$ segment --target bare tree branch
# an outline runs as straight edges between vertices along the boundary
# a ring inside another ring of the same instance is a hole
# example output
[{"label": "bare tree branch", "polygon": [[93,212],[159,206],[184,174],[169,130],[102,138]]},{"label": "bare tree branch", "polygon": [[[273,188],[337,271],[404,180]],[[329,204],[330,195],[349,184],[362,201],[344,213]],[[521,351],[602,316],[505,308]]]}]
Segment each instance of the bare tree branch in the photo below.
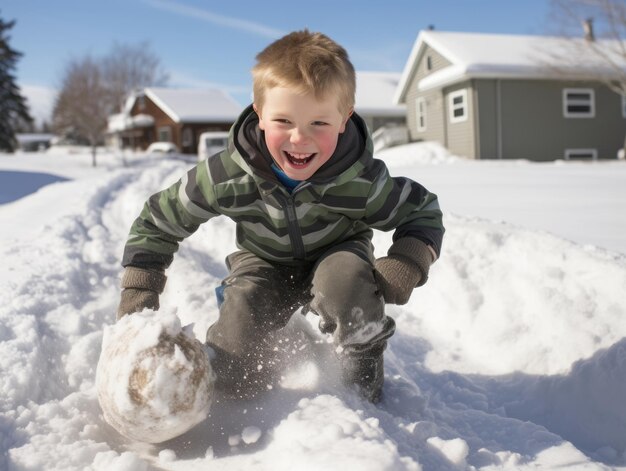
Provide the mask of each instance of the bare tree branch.
[{"label": "bare tree branch", "polygon": [[[544,58],[541,62],[557,76],[564,76],[566,71],[582,70],[583,59],[596,65],[595,69],[587,68],[586,72],[588,80],[598,80],[620,95],[626,96],[626,3],[622,0],[552,0],[550,14],[555,36],[562,38],[560,51],[544,51]],[[582,35],[584,26],[590,31],[586,40]]]},{"label": "bare tree branch", "polygon": [[104,77],[108,85],[112,102],[121,111],[125,101],[131,92],[141,88],[154,85],[158,86],[165,85],[169,78],[168,74],[163,70],[159,58],[152,52],[148,43],[144,42],[136,45],[120,44],[114,44],[109,54],[102,59],[102,66]]},{"label": "bare tree branch", "polygon": [[62,134],[76,134],[88,140],[92,149],[92,164],[96,167],[96,147],[102,141],[107,125],[107,117],[111,108],[107,89],[99,64],[89,56],[71,61],[66,68],[59,94],[56,99],[53,111],[53,126],[56,131]]},{"label": "bare tree branch", "polygon": [[137,45],[114,44],[109,54],[99,60],[88,56],[70,61],[66,66],[53,111],[53,128],[62,134],[74,136],[88,141],[92,148],[92,163],[96,166],[96,146],[104,140],[109,115],[122,110],[126,99],[133,91],[151,85],[164,85],[168,79],[167,73],[163,70],[158,57],[151,52],[148,43],[141,43]]},{"label": "bare tree branch", "polygon": [[[550,0],[550,15],[552,22],[553,34],[561,39],[559,48],[554,48],[549,52],[543,50],[543,58],[538,61],[556,77],[574,77],[581,79],[599,81],[619,95],[626,98],[626,0]],[[626,151],[626,137],[623,149]]]}]

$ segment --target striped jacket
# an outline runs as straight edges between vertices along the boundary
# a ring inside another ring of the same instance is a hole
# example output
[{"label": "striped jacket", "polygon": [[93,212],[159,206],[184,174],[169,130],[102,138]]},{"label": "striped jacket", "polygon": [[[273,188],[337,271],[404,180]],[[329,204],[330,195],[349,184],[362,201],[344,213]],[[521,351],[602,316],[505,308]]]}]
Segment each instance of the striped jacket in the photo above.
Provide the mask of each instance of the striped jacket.
[{"label": "striped jacket", "polygon": [[419,238],[439,254],[443,233],[442,216],[436,196],[414,181],[401,177],[391,178],[383,161],[373,159],[372,143],[363,120],[353,113],[333,155],[310,180],[302,182],[291,193],[280,183],[270,167],[271,158],[258,125],[258,118],[249,106],[231,128],[228,149],[201,162],[170,187],[150,197],[138,218],[133,223],[125,249],[122,265],[161,270],[169,266],[180,242],[191,234],[204,222],[218,215],[225,215],[236,222],[237,246],[275,263],[292,264],[315,260],[331,247],[347,240],[362,241],[362,256],[369,257],[372,229],[395,230],[394,240],[406,236]]}]

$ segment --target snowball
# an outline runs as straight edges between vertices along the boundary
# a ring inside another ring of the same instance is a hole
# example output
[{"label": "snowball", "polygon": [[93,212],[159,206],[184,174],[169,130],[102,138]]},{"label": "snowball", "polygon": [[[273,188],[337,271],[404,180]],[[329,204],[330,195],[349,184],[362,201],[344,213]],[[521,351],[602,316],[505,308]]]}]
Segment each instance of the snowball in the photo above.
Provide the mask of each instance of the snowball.
[{"label": "snowball", "polygon": [[211,404],[215,378],[204,346],[189,333],[183,330],[177,315],[147,311],[126,316],[113,325],[105,328],[100,359],[97,367],[96,380],[99,401],[106,421],[121,434],[133,440],[150,443],[159,443],[182,434],[206,418]]}]

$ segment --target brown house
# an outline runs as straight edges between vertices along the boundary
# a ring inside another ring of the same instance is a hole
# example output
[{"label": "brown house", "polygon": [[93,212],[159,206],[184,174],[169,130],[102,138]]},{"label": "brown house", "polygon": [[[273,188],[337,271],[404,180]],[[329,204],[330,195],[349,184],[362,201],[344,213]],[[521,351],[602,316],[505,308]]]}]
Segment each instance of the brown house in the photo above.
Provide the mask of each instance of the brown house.
[{"label": "brown house", "polygon": [[243,108],[231,97],[218,89],[193,89],[145,88],[129,97],[123,112],[109,117],[108,130],[110,143],[116,147],[144,150],[153,142],[170,142],[176,145],[181,153],[190,154],[197,154],[198,140],[201,133],[208,131],[228,131]]}]

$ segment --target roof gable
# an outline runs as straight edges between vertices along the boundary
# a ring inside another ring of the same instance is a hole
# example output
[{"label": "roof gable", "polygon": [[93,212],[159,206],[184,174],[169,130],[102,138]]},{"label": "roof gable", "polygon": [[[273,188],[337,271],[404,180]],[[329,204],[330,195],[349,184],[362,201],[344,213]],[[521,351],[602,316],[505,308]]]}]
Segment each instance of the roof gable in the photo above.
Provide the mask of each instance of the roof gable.
[{"label": "roof gable", "polygon": [[[420,89],[434,88],[470,78],[553,78],[560,76],[564,73],[573,78],[597,77],[598,73],[607,74],[616,72],[597,55],[584,47],[585,39],[565,39],[558,37],[487,34],[431,31],[421,31],[414,45],[395,94],[394,101],[402,104],[406,97],[407,88],[422,58],[424,49],[428,45],[450,61],[452,65],[421,80],[418,85]],[[612,55],[617,41],[595,41],[594,45]],[[615,54],[614,59],[626,69],[623,57]],[[560,75],[556,75],[556,67],[561,71]],[[586,49],[588,53],[582,53]]]}]

